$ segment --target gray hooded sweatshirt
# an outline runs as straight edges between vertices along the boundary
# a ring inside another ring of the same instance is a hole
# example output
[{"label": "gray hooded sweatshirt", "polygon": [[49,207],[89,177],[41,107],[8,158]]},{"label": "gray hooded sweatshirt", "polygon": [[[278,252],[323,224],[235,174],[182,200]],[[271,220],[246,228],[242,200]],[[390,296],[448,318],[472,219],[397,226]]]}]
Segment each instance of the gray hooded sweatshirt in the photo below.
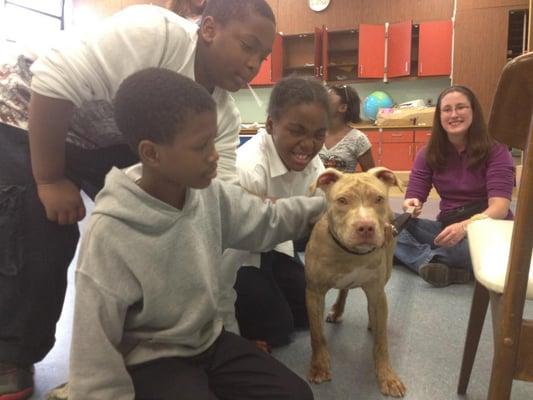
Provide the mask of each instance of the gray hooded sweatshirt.
[{"label": "gray hooded sweatshirt", "polygon": [[[219,280],[222,253],[225,248],[266,251],[278,243],[302,236],[326,206],[323,197],[296,197],[278,200],[275,204],[250,195],[237,186],[214,180],[208,188],[201,190],[188,189],[183,209],[179,210],[147,194],[123,171],[114,168],[107,176],[104,188],[97,197],[95,207],[82,240],[76,276],[76,298],[70,364],[69,400],[84,399],[134,399],[134,389],[126,367],[164,357],[187,357],[199,354],[212,345],[222,330],[222,320],[218,314]],[[138,171],[132,171],[132,176],[138,176]]]}]

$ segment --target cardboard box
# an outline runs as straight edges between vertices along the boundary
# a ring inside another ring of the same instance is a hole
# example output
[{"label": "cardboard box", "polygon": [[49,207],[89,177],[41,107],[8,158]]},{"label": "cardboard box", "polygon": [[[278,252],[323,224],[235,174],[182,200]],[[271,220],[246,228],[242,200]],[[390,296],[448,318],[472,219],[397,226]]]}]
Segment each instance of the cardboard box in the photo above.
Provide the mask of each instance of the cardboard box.
[{"label": "cardboard box", "polygon": [[414,126],[424,126],[431,127],[433,123],[433,118],[435,110],[435,107],[413,107],[411,108],[383,108],[378,111],[376,121],[376,125],[381,127]]},{"label": "cardboard box", "polygon": [[416,116],[416,126],[423,126],[432,127],[433,125],[434,116],[436,107],[423,107],[423,108],[419,110]]}]

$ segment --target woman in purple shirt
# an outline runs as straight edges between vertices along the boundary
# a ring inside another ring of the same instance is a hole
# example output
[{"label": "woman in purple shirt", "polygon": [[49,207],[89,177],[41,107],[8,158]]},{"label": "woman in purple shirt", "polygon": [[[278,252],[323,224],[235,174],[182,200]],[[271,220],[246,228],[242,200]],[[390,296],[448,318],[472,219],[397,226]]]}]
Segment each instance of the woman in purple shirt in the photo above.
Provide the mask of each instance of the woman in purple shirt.
[{"label": "woman in purple shirt", "polygon": [[514,180],[514,164],[507,147],[492,140],[488,133],[479,103],[472,91],[462,86],[453,86],[441,92],[437,104],[431,138],[427,145],[417,153],[402,208],[414,207],[413,216],[418,217],[433,185],[441,198],[440,211],[436,221],[418,218],[413,218],[399,236],[395,257],[435,287],[442,287],[454,283],[464,283],[469,281],[472,269],[466,236],[466,227],[474,214],[497,219],[512,219],[510,205]]}]

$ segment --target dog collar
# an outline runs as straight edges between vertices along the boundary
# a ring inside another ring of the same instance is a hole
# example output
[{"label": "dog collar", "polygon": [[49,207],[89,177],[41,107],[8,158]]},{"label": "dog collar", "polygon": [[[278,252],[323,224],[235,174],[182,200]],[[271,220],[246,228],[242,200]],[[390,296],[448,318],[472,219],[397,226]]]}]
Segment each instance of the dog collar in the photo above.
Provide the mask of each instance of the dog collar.
[{"label": "dog collar", "polygon": [[328,227],[328,230],[335,243],[342,249],[347,252],[352,254],[359,255],[365,255],[370,253],[377,249],[376,248],[376,247],[364,252],[358,252],[350,249],[343,245]]}]

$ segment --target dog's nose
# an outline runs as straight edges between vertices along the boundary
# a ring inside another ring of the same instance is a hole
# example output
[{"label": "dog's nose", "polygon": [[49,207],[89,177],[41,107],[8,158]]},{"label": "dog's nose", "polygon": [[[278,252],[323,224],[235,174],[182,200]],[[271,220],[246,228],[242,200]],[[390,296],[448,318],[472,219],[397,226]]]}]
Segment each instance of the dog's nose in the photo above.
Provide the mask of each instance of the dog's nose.
[{"label": "dog's nose", "polygon": [[365,238],[372,238],[375,232],[375,227],[373,223],[365,221],[360,221],[356,226],[356,231],[358,235]]}]

